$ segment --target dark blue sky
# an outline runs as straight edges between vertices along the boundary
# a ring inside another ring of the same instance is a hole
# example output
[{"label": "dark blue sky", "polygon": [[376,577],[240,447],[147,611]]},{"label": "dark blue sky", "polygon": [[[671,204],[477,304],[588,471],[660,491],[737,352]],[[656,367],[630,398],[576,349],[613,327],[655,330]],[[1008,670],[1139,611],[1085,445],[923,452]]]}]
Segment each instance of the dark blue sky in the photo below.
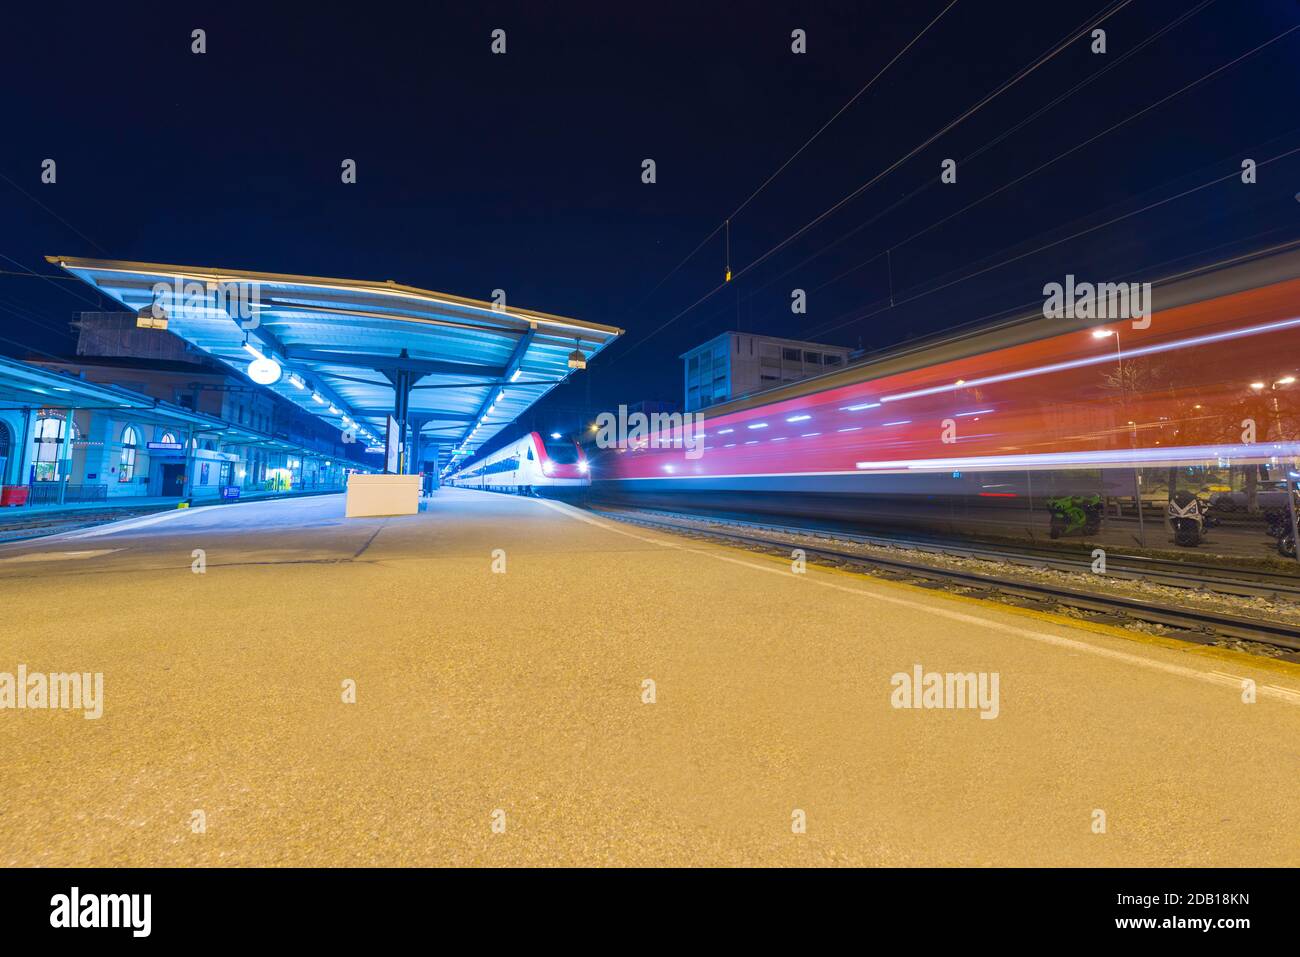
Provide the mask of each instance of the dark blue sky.
[{"label": "dark blue sky", "polygon": [[[483,298],[501,286],[513,303],[627,328],[628,334],[590,372],[593,400],[680,399],[680,352],[730,327],[877,348],[1041,299],[1041,286],[1069,272],[1109,280],[1296,238],[1300,230],[1300,153],[1264,167],[1251,188],[1233,179],[925,296],[926,290],[1232,172],[1246,156],[1261,161],[1300,147],[1300,29],[916,240],[914,234],[1299,23],[1295,0],[1131,1],[1106,21],[1108,54],[1096,56],[1082,39],[788,246],[653,336],[646,337],[721,281],[724,251],[720,234],[651,295],[657,283],[946,6],[947,2],[441,4],[303,5],[297,14],[246,3],[55,4],[7,12],[0,56],[7,133],[0,154],[0,270],[48,273],[47,252],[386,280]],[[875,176],[1078,28],[1124,0],[959,1],[926,36],[741,212],[731,227],[731,263],[737,272]],[[71,351],[65,323],[94,295],[73,283],[0,275],[0,352]],[[808,316],[790,314],[791,288],[809,290]],[[956,185],[937,184],[943,158],[959,161]],[[358,160],[358,185],[339,183],[342,159]],[[58,184],[40,184],[40,162],[57,159]],[[791,54],[791,29],[807,30],[808,54]],[[207,30],[208,53],[190,54],[190,31]],[[490,32],[507,30],[508,54],[490,54]],[[641,183],[641,160],[657,161],[658,183]],[[1191,10],[1192,15],[1118,64],[1119,59]],[[574,382],[551,401],[573,401],[589,384]],[[888,247],[896,307],[862,318],[889,301]]]}]

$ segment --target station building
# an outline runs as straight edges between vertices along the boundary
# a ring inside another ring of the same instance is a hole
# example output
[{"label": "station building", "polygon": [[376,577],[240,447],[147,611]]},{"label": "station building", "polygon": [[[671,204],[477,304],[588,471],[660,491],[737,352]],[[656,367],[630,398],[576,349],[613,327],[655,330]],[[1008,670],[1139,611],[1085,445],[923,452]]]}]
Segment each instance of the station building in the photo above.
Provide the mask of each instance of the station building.
[{"label": "station building", "polygon": [[201,501],[263,493],[341,489],[348,469],[370,470],[357,447],[349,449],[319,421],[198,354],[166,331],[137,329],[134,313],[84,313],[74,325],[78,332],[77,358],[6,360],[0,366],[0,486],[9,487],[5,504],[61,505],[140,498],[182,498]]},{"label": "station building", "polygon": [[[75,360],[29,359],[31,364],[94,382],[117,386],[283,440],[290,446],[317,450],[322,456],[308,456],[261,443],[243,447],[211,436],[199,440],[192,494],[199,498],[215,497],[222,488],[238,487],[243,492],[309,490],[340,486],[347,460],[357,453],[340,440],[341,434],[214,361],[166,330],[139,328],[134,313],[83,313],[73,324],[78,334]],[[139,423],[82,410],[73,416],[72,457],[66,466],[68,489],[74,500],[139,495],[171,497],[179,494],[186,456],[173,430],[150,430]],[[57,448],[66,414],[59,409],[46,409],[37,421],[30,482],[53,482],[61,479]]]}]

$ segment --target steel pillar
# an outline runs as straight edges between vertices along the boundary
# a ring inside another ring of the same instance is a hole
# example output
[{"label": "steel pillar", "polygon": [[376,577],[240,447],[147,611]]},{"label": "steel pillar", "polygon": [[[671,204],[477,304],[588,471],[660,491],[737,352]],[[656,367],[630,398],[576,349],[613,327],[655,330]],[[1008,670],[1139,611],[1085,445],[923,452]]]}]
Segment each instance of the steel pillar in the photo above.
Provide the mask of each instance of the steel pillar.
[{"label": "steel pillar", "polygon": [[[407,429],[413,424],[409,408],[410,391],[416,383],[428,373],[418,368],[411,368],[415,363],[410,359],[407,349],[401,349],[395,368],[377,369],[390,381],[394,389],[394,406],[393,417],[396,422],[399,447],[397,474],[410,474],[414,458],[407,442]],[[418,438],[414,438],[411,445],[418,444]]]},{"label": "steel pillar", "polygon": [[[70,445],[74,422],[75,408],[67,408],[65,412],[65,418],[57,465],[59,485],[58,504],[65,504],[67,486],[71,476],[71,454]],[[68,471],[64,473],[65,463]]]},{"label": "steel pillar", "polygon": [[185,460],[184,482],[181,495],[182,501],[192,504],[194,477],[194,470],[196,463],[196,440],[193,426],[189,426],[185,443]]}]

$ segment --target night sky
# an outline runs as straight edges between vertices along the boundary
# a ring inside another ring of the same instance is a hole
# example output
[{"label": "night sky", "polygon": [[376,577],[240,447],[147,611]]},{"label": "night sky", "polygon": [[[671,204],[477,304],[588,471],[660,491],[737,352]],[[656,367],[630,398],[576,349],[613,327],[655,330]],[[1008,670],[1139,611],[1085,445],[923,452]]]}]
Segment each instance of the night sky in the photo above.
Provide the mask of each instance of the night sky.
[{"label": "night sky", "polygon": [[[268,12],[268,3],[32,4],[6,11],[0,58],[7,128],[0,154],[0,270],[55,275],[46,253],[407,282],[480,299],[503,287],[510,303],[623,327],[629,334],[547,402],[681,399],[680,352],[730,328],[876,349],[1040,302],[1042,285],[1070,273],[1098,280],[1147,278],[1300,235],[1300,151],[1260,168],[1255,186],[1230,179],[1084,235],[1072,235],[1271,157],[1300,150],[1300,29],[959,216],[958,210],[1300,23],[1295,0],[1055,0],[1051,3],[962,0],[735,217],[731,230],[732,284],[674,319],[723,280],[722,233],[659,284],[949,2],[675,3],[461,3],[301,5],[302,13]],[[97,299],[83,284],[0,274],[0,353],[72,352],[67,320]],[[853,192],[1105,10],[1106,55],[1082,38],[758,266],[751,263]],[[790,290],[808,290],[808,315],[790,313]],[[940,161],[958,160],[957,184],[939,184]],[[340,183],[342,159],[358,161],[358,184]],[[207,30],[207,54],[190,53],[192,29]],[[40,183],[41,161],[57,160],[57,184]],[[792,29],[807,31],[807,55],[791,53]],[[507,54],[490,53],[492,29],[506,30]],[[657,183],[641,183],[642,159],[656,160]],[[957,283],[952,281],[1035,249],[1031,255]]]}]

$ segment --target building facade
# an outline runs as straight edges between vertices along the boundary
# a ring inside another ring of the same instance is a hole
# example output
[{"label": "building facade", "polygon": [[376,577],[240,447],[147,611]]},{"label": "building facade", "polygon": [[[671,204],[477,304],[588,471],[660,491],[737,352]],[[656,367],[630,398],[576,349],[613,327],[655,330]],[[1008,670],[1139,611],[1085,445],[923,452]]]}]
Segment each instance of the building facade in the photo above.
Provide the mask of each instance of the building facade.
[{"label": "building facade", "polygon": [[682,355],[684,366],[684,410],[689,412],[842,367],[848,363],[851,349],[846,347],[735,332],[726,332]]},{"label": "building facade", "polygon": [[361,463],[359,449],[345,447],[342,435],[262,388],[189,350],[180,339],[158,330],[136,330],[134,314],[87,313],[73,326],[79,330],[77,359],[28,359],[26,364],[77,382],[112,386],[229,424],[230,430],[192,430],[179,418],[101,403],[91,407],[62,405],[58,393],[76,390],[56,385],[50,389],[48,402],[38,406],[0,408],[0,485],[29,485],[32,504],[118,499],[124,497],[181,497],[188,481],[193,500],[217,499],[225,488],[252,491],[308,490],[341,486],[347,466]]}]

